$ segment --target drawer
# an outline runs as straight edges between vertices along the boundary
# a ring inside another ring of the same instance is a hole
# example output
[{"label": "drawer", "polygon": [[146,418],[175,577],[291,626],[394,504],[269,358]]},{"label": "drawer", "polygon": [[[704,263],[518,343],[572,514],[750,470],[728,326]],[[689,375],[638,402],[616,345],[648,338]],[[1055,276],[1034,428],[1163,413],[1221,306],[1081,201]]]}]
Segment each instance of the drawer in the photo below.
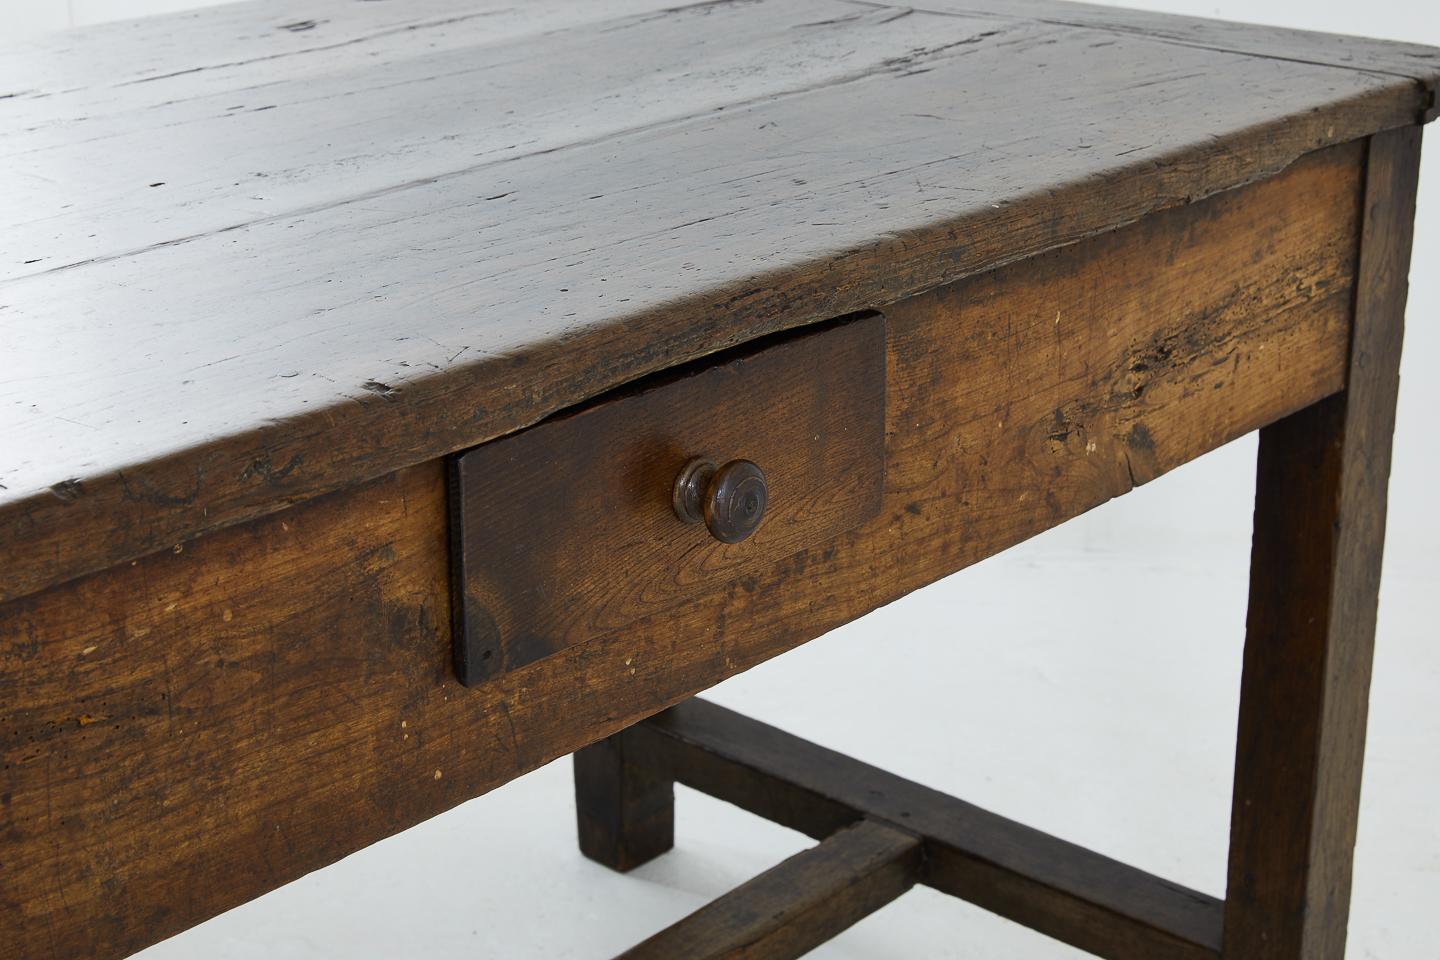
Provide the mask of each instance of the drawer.
[{"label": "drawer", "polygon": [[466,685],[484,680],[596,637],[616,634],[638,619],[729,588],[737,579],[861,524],[880,510],[884,469],[885,347],[884,317],[870,313],[760,342],[648,379],[510,436],[454,456],[449,473],[457,676]]}]

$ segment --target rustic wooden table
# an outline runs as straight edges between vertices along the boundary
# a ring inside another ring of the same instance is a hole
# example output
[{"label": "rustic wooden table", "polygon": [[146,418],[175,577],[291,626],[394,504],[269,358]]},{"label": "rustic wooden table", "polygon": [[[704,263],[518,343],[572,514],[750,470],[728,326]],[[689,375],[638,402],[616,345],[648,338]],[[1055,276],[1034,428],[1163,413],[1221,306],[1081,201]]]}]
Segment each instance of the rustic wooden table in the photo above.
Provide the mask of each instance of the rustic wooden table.
[{"label": "rustic wooden table", "polygon": [[[622,871],[671,847],[674,782],[686,783],[808,833],[821,842],[633,951],[636,957],[794,957],[922,882],[1107,958],[1339,958],[1343,953],[1421,123],[1435,116],[1440,50],[1037,0],[930,0],[925,9],[858,0],[674,3],[670,0],[312,2],[300,21],[279,0],[263,0],[59,36],[0,57],[0,438],[0,957],[122,957],[573,751],[582,851]],[[1197,893],[691,698],[696,692],[1258,429],[1262,437],[1227,890]]]}]

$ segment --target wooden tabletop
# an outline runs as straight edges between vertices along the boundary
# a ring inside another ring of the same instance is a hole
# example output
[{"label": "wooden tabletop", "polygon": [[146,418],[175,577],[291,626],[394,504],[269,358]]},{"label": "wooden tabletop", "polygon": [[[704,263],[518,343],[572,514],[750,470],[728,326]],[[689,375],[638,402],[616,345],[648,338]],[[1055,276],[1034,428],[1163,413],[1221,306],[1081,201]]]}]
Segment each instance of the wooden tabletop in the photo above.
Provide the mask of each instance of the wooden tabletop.
[{"label": "wooden tabletop", "polygon": [[497,0],[316,1],[298,21],[290,4],[266,0],[58,35],[0,56],[0,288],[0,547],[8,562],[0,599],[15,597],[512,431],[624,381],[777,330],[885,303],[1271,174],[1314,149],[1434,116],[1440,50],[1036,0],[931,0],[926,9],[852,0],[710,2],[671,7],[675,0],[556,0],[503,7]]}]

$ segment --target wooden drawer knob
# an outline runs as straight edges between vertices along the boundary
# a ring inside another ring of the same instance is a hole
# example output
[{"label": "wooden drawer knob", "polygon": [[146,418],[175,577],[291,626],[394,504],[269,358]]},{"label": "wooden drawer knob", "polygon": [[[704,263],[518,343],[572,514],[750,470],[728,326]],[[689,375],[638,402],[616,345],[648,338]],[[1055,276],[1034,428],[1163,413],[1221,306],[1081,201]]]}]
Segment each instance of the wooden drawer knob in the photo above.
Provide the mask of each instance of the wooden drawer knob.
[{"label": "wooden drawer knob", "polygon": [[686,465],[677,478],[673,490],[673,502],[676,515],[686,523],[704,523],[714,538],[725,543],[737,543],[747,538],[757,529],[763,518],[768,500],[768,489],[764,472],[755,464],[747,460],[733,460],[718,468],[709,459],[697,458]]}]

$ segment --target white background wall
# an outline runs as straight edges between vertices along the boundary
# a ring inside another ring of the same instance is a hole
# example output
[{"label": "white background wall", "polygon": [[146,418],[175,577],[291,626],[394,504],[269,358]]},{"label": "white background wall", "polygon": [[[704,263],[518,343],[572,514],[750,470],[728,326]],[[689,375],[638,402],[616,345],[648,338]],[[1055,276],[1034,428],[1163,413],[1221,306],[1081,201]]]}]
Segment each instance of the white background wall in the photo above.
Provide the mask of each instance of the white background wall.
[{"label": "white background wall", "polygon": [[[717,688],[712,698],[813,739],[1217,895],[1222,894],[1255,450],[1251,436],[1004,555],[951,578]],[[190,958],[604,957],[620,950],[805,845],[804,839],[686,790],[679,799],[678,850],[625,878],[581,860],[574,845],[568,762],[563,761],[145,952],[146,960]],[[1440,958],[1440,823],[1434,799],[1440,789],[1440,516],[1434,502],[1440,463],[1440,206],[1440,130],[1435,126],[1424,162],[1414,255],[1351,934],[1350,957]],[[919,889],[813,954],[818,957],[1063,958],[1079,953],[956,901]],[[1226,0],[1149,0],[1131,6],[1440,45],[1440,7],[1432,0]],[[185,0],[0,0],[0,42],[74,24],[204,5]]]}]

